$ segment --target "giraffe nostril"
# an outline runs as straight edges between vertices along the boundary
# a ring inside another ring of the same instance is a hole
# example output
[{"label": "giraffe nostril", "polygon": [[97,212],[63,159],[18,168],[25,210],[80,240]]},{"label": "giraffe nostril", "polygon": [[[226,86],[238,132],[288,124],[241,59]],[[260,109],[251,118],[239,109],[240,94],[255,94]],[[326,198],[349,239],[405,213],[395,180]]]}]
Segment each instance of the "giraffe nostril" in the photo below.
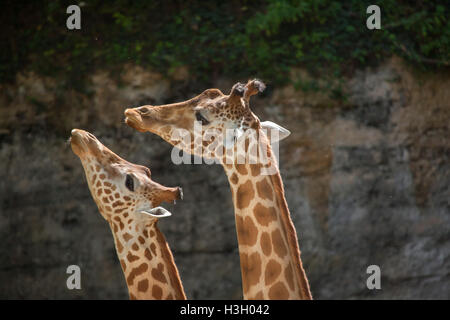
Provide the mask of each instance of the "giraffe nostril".
[{"label": "giraffe nostril", "polygon": [[92,134],[88,132],[87,135],[88,137],[94,140],[96,140],[96,137]]}]

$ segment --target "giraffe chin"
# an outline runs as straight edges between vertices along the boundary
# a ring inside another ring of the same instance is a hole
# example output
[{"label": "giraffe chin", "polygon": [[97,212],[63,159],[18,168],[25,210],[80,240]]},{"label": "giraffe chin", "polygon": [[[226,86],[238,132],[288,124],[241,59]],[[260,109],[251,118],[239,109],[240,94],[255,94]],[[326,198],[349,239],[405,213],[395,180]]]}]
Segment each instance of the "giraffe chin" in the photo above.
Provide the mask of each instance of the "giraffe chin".
[{"label": "giraffe chin", "polygon": [[128,117],[126,117],[125,122],[127,125],[136,130],[140,132],[146,132],[147,130],[141,128],[136,122],[137,121],[135,121]]}]

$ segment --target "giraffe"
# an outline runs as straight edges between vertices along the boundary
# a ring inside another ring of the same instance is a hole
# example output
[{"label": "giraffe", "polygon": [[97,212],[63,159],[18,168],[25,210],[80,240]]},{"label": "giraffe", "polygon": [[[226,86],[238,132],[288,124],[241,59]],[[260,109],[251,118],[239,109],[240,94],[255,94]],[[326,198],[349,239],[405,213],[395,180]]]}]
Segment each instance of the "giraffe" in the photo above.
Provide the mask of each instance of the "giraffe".
[{"label": "giraffe", "polygon": [[163,202],[171,202],[182,198],[182,189],[178,187],[169,188],[152,181],[150,169],[146,167],[130,163],[121,158],[106,147],[91,133],[77,129],[72,129],[70,140],[72,150],[80,159],[83,167],[91,194],[103,218],[108,222],[114,238],[116,251],[127,283],[130,299],[134,300],[186,299],[183,287],[170,249],[163,235],[157,225],[158,219],[170,216],[170,212],[159,206]]},{"label": "giraffe", "polygon": [[[249,107],[250,97],[264,90],[265,86],[261,81],[255,79],[244,84],[236,83],[228,96],[217,89],[208,89],[194,98],[181,102],[166,105],[154,106],[148,105],[124,110],[125,121],[131,127],[141,132],[148,131],[158,135],[171,144],[188,153],[218,160],[222,164],[229,181],[235,213],[235,219],[240,259],[243,295],[244,299],[312,299],[308,281],[301,262],[298,241],[284,194],[284,188],[279,172],[276,158],[265,133],[266,129],[273,131],[280,131],[285,137],[284,128],[272,123],[261,122]],[[251,157],[242,159],[237,149],[240,144],[245,154],[257,154],[267,161],[254,162]],[[201,123],[203,132],[200,136],[195,134],[196,123]],[[188,139],[180,139],[180,131],[187,132]],[[248,139],[244,136],[249,132],[253,134]],[[212,131],[216,133],[213,137],[208,136]]]}]

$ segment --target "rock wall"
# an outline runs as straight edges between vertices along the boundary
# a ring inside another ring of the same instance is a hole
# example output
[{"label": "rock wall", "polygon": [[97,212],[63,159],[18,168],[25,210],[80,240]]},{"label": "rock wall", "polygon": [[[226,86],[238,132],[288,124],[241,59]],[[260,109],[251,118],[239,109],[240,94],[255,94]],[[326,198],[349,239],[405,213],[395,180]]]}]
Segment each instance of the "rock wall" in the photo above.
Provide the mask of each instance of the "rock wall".
[{"label": "rock wall", "polygon": [[[450,164],[449,160],[450,76],[447,72],[428,75],[417,74],[394,58],[378,68],[359,71],[344,83],[348,101],[337,102],[320,93],[303,93],[291,87],[275,88],[265,96],[254,98],[252,109],[261,119],[274,121],[289,129],[293,134],[280,144],[280,168],[292,217],[298,233],[303,261],[315,299],[367,299],[450,298]],[[94,74],[85,92],[75,91],[62,82],[29,74],[18,75],[15,85],[0,85],[0,243],[0,298],[125,299],[129,296],[114,249],[112,235],[90,196],[80,162],[67,143],[71,128],[82,128],[95,134],[102,142],[127,160],[150,166],[154,180],[168,186],[181,185],[185,192],[185,200],[170,208],[175,215],[159,223],[173,251],[187,295],[191,299],[242,299],[239,262],[231,196],[223,169],[216,165],[173,165],[170,159],[171,147],[157,136],[135,132],[123,123],[123,111],[128,105],[169,103],[192,97],[204,89],[191,84],[185,71],[174,81],[130,64],[119,77],[110,77],[106,71]],[[82,273],[82,290],[68,290],[66,268],[72,264],[80,265]],[[366,267],[373,264],[381,267],[381,290],[368,290]],[[212,85],[227,93],[236,79],[222,79]]]}]

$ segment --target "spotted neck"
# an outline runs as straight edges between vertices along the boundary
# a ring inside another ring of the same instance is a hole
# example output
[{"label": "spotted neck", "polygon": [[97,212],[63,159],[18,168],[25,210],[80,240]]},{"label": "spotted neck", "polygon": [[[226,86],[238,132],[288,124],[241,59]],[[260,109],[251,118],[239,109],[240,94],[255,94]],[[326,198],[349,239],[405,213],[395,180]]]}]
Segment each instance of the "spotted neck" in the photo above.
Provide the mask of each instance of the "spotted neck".
[{"label": "spotted neck", "polygon": [[163,299],[170,300],[174,299],[185,300],[186,298],[182,284],[170,249],[163,235],[158,228],[156,220],[147,218],[143,213],[143,220],[139,221],[135,221],[132,219],[126,220],[117,216],[108,221],[114,236],[116,251],[124,273],[129,292],[130,299],[149,300],[159,300]]},{"label": "spotted neck", "polygon": [[[284,194],[284,190],[278,167],[271,175],[260,175],[263,169],[261,164],[238,164],[223,164],[226,173],[230,184],[235,212],[236,227],[239,247],[243,292],[244,299],[312,299],[307,278],[302,265],[296,232],[292,222]],[[268,158],[273,165],[277,162],[267,142]]]}]

